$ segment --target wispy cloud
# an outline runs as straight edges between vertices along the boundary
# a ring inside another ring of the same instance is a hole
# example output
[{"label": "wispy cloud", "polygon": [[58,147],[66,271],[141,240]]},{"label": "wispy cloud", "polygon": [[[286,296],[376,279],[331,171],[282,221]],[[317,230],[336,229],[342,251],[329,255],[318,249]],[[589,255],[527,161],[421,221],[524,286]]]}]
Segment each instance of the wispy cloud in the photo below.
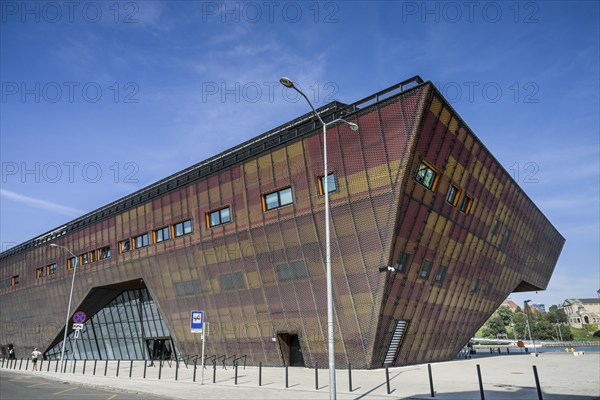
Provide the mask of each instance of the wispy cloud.
[{"label": "wispy cloud", "polygon": [[83,215],[84,211],[77,209],[57,204],[43,200],[19,194],[15,192],[3,189],[0,189],[0,196],[5,198],[11,200],[18,202],[22,204],[32,206],[38,208],[44,209],[55,213],[72,217]]}]

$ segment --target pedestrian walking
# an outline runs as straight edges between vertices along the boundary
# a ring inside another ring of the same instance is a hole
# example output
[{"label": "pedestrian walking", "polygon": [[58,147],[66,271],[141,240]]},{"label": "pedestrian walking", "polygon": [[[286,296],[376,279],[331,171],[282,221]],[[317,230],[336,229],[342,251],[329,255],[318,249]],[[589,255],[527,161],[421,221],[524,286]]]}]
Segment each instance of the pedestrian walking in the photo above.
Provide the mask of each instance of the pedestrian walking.
[{"label": "pedestrian walking", "polygon": [[36,348],[35,347],[33,351],[31,354],[32,361],[33,371],[36,371],[37,369],[37,362],[40,355],[41,357],[42,353]]}]

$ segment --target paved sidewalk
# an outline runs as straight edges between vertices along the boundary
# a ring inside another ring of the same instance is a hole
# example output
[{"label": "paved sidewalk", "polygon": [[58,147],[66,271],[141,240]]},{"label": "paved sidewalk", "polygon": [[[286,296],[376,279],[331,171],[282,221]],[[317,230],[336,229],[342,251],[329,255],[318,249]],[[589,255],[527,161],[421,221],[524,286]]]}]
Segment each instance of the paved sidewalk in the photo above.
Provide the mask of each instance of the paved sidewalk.
[{"label": "paved sidewalk", "polygon": [[[174,364],[164,364],[158,380],[159,370],[158,365],[146,368],[146,379],[142,379],[145,363],[124,361],[120,363],[117,376],[117,361],[97,361],[95,375],[93,375],[93,361],[86,363],[85,375],[83,375],[83,362],[79,360],[74,367],[70,361],[67,374],[54,373],[55,363],[51,362],[49,373],[47,362],[42,363],[42,372],[19,371],[28,375],[41,375],[64,381],[84,383],[103,388],[109,387],[136,393],[147,393],[179,399],[199,398],[210,399],[234,398],[253,399],[328,399],[328,370],[319,370],[319,389],[315,391],[315,369],[289,367],[288,388],[285,388],[285,368],[262,368],[262,387],[258,385],[259,367],[238,367],[238,384],[235,386],[235,370],[229,365],[225,371],[220,365],[216,370],[216,383],[213,383],[213,367],[208,366],[204,374],[204,386],[201,382],[201,368],[197,369],[196,382],[193,382],[193,366],[181,366],[177,372]],[[581,357],[563,353],[545,353],[537,357],[530,355],[502,355],[469,360],[460,360],[431,364],[436,399],[454,399],[459,400],[480,399],[476,365],[480,365],[486,399],[538,399],[532,366],[536,364],[544,400],[577,400],[600,399],[600,353],[587,353]],[[348,370],[337,370],[337,390],[339,399],[389,399],[400,398],[431,399],[427,365],[415,365],[389,369],[391,394],[387,393],[385,369],[352,371],[353,391],[349,391]]]}]

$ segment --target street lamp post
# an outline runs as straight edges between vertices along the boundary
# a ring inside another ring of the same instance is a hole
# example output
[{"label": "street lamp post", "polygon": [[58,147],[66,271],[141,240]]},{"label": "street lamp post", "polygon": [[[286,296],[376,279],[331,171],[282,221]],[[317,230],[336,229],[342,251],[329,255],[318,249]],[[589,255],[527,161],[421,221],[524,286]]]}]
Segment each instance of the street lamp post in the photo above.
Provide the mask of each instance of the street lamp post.
[{"label": "street lamp post", "polygon": [[61,354],[61,364],[63,363],[64,359],[65,348],[68,328],[71,306],[73,293],[76,270],[78,265],[78,261],[77,256],[71,252],[70,248],[56,244],[50,244],[50,247],[58,247],[63,249],[73,256],[74,260],[75,259],[73,267],[73,273],[71,286],[69,298],[68,307],[66,317],[64,334],[62,347]]},{"label": "street lamp post", "polygon": [[525,300],[524,304],[525,310],[527,317],[527,324],[530,337],[532,341],[532,343],[536,357],[537,357],[537,349],[535,343],[535,341],[532,335],[532,332],[530,318],[530,311],[528,311],[529,307],[528,303],[532,301],[530,300]]},{"label": "street lamp post", "polygon": [[286,77],[282,77],[279,82],[287,88],[293,89],[303,96],[322,125],[323,133],[324,186],[325,206],[325,214],[326,258],[327,305],[328,325],[328,347],[329,377],[330,399],[336,399],[335,351],[334,344],[333,298],[331,258],[330,239],[330,221],[329,198],[329,187],[327,149],[327,126],[340,122],[347,124],[351,130],[358,131],[358,125],[340,118],[334,120],[330,122],[325,123],[308,98],[300,89],[296,87],[292,81]]}]

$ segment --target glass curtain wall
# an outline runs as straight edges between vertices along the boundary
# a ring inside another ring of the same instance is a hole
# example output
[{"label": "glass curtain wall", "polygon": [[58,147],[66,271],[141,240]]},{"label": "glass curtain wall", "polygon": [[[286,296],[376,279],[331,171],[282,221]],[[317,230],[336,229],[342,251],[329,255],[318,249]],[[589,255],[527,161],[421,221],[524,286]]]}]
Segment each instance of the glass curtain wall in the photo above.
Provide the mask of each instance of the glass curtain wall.
[{"label": "glass curtain wall", "polygon": [[[165,323],[147,289],[124,291],[112,301],[85,322],[82,330],[76,339],[74,330],[68,335],[65,350],[65,359],[105,359],[138,360],[156,358],[152,353],[154,345],[158,340],[172,346],[169,329]],[[60,359],[62,347],[62,340],[45,353],[46,359]],[[177,348],[175,352],[174,357],[178,354]]]}]

